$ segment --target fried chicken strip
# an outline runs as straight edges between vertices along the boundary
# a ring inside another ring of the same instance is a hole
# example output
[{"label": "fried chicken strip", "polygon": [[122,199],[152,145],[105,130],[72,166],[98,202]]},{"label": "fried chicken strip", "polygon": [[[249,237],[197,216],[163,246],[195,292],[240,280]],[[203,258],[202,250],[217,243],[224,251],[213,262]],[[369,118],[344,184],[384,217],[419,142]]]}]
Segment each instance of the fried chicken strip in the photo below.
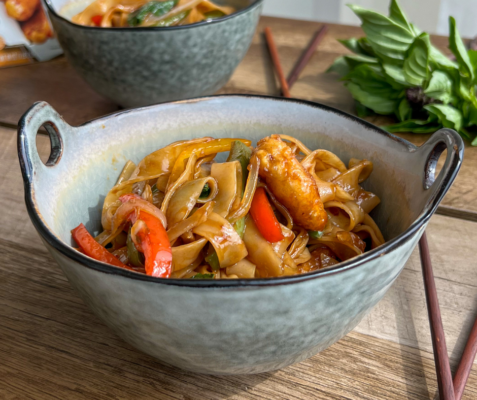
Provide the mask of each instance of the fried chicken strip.
[{"label": "fried chicken strip", "polygon": [[298,161],[289,146],[276,135],[262,139],[258,142],[255,152],[260,161],[260,167],[259,174],[260,178],[264,180],[268,187],[278,200],[282,204],[287,208],[293,219],[294,223],[308,230],[319,231],[323,230],[327,221],[327,215],[319,194],[318,188],[313,178]]}]

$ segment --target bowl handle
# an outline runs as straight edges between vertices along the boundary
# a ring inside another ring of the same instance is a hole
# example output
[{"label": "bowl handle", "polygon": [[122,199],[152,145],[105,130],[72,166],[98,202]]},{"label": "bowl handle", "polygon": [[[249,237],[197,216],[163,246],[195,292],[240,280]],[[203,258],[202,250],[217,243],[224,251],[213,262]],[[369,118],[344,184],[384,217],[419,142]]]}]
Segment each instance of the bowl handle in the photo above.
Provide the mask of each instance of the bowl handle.
[{"label": "bowl handle", "polygon": [[[72,127],[64,121],[62,117],[46,102],[36,102],[21,118],[19,122],[17,141],[19,159],[24,181],[31,183],[33,177],[40,169],[45,170],[56,165],[61,158],[65,144],[65,140],[72,130]],[[46,165],[42,162],[39,156],[36,145],[36,138],[38,131],[43,126],[49,135],[51,144],[51,153]]]},{"label": "bowl handle", "polygon": [[[428,141],[417,149],[418,160],[420,171],[424,171],[423,185],[425,190],[431,190],[426,204],[432,208],[436,207],[447,192],[458,173],[463,160],[464,152],[464,142],[457,132],[446,127],[435,132]],[[447,150],[446,160],[437,178],[435,176],[437,163],[444,150]]]}]

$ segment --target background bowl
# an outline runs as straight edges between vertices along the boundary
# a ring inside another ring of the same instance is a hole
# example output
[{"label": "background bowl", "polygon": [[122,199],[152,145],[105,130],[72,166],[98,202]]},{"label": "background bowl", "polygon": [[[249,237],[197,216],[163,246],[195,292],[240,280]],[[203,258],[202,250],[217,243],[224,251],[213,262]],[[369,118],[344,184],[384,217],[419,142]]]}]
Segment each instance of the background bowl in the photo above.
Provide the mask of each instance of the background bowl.
[{"label": "background bowl", "polygon": [[[167,363],[199,373],[222,374],[257,373],[280,368],[304,359],[328,347],[356,326],[362,318],[382,297],[400,273],[434,211],[452,183],[460,167],[463,154],[463,141],[456,132],[446,129],[437,132],[419,148],[364,121],[323,105],[297,100],[251,96],[217,96],[124,111],[92,121],[79,127],[70,127],[46,102],[36,103],[20,120],[18,143],[19,156],[25,185],[25,196],[28,212],[47,247],[81,297],[102,320],[127,342]],[[364,187],[378,195],[383,201],[372,214],[387,240],[384,245],[331,268],[291,277],[247,280],[179,280],[154,278],[98,262],[72,249],[71,229],[83,221],[90,231],[99,231],[101,211],[104,196],[114,184],[126,160],[140,161],[147,154],[176,140],[207,136],[248,138],[254,142],[273,133],[293,135],[304,142],[310,149],[324,148],[337,154],[346,164],[351,157],[371,159],[375,169]],[[49,131],[53,151],[46,166],[36,152],[35,140],[37,132],[42,125]],[[439,155],[447,149],[446,161],[438,177],[434,182],[434,169]]]},{"label": "background bowl", "polygon": [[212,94],[221,88],[228,80],[248,50],[260,16],[263,0],[217,0],[217,4],[225,4],[235,6],[239,11],[226,17],[213,21],[175,27],[153,28],[107,28],[87,27],[74,24],[57,13],[65,0],[46,0],[49,15],[60,44],[69,62],[95,91],[124,107],[133,107]]}]

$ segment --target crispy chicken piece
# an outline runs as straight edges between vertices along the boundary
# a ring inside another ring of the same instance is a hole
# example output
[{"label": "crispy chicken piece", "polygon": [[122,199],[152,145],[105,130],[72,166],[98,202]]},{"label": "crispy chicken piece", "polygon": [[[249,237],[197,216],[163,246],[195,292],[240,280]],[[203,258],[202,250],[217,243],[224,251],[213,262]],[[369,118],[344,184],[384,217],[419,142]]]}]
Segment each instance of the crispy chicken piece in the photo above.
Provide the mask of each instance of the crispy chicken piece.
[{"label": "crispy chicken piece", "polygon": [[6,10],[8,15],[18,21],[25,21],[31,18],[35,12],[38,7],[41,7],[40,0],[6,0],[5,3]]},{"label": "crispy chicken piece", "polygon": [[262,139],[258,143],[255,152],[260,161],[260,166],[259,175],[266,183],[268,187],[278,200],[282,204],[287,208],[293,219],[296,224],[308,230],[319,231],[323,230],[327,221],[327,215],[319,194],[318,188],[313,178],[298,161],[289,146],[276,135]]},{"label": "crispy chicken piece", "polygon": [[50,38],[53,37],[53,34],[49,24],[49,22],[44,11],[42,7],[39,7],[35,13],[32,18],[27,21],[20,23],[23,32],[26,38],[30,41],[35,44],[39,44],[43,43]]}]

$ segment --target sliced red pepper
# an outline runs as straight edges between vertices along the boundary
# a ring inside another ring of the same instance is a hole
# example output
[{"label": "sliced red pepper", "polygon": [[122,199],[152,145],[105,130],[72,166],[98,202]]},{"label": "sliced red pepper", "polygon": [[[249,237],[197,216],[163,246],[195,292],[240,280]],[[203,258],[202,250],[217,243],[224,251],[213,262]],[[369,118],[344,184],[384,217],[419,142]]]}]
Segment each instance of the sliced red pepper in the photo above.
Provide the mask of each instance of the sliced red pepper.
[{"label": "sliced red pepper", "polygon": [[92,21],[94,25],[99,27],[101,24],[103,17],[102,15],[96,15],[91,17],[91,21]]},{"label": "sliced red pepper", "polygon": [[109,264],[131,270],[133,270],[127,266],[120,261],[117,257],[110,253],[92,237],[83,224],[81,224],[71,231],[73,238],[83,252],[90,257],[95,259]]},{"label": "sliced red pepper", "polygon": [[266,240],[272,243],[277,242],[284,239],[284,237],[279,223],[275,215],[268,199],[264,188],[262,187],[257,188],[253,198],[250,210],[250,213],[259,231]]},{"label": "sliced red pepper", "polygon": [[139,211],[139,215],[133,213],[129,216],[133,224],[139,219],[145,223],[145,227],[137,231],[136,236],[139,241],[145,257],[145,266],[146,274],[152,276],[166,278],[170,277],[172,270],[172,253],[169,239],[166,231],[158,218],[144,211]]}]

